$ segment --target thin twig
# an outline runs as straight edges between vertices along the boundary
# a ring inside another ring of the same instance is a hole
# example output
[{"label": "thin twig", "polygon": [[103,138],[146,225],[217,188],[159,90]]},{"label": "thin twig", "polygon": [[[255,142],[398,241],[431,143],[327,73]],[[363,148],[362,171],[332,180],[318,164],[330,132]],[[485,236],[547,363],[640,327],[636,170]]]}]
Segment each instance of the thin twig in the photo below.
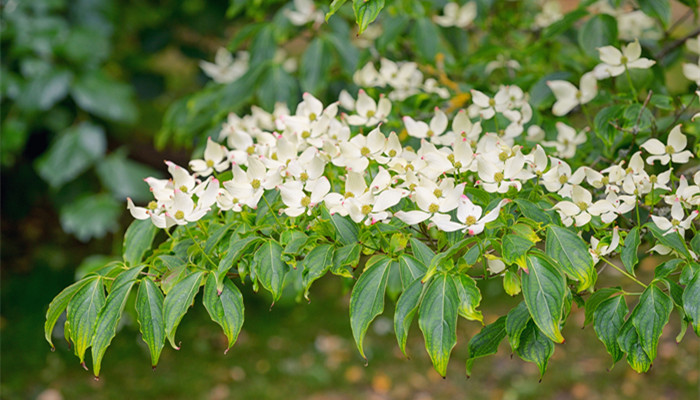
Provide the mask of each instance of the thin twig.
[{"label": "thin twig", "polygon": [[679,47],[683,45],[687,39],[692,38],[700,34],[700,28],[698,28],[693,31],[685,36],[677,40],[668,46],[664,48],[658,53],[653,58],[657,60],[662,60],[667,54]]},{"label": "thin twig", "polygon": [[640,285],[646,289],[648,286],[640,281],[636,278],[627,272],[623,270],[603,257],[600,258],[600,259],[627,277]]}]

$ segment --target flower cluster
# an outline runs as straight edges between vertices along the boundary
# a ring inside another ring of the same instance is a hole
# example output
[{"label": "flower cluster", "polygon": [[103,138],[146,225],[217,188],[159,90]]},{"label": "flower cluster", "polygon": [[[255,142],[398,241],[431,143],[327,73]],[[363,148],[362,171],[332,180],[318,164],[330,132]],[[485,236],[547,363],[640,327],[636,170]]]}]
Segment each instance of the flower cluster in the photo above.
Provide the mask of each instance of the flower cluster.
[{"label": "flower cluster", "polygon": [[372,87],[379,87],[383,88],[388,87],[390,90],[388,96],[391,101],[400,101],[418,93],[428,93],[435,94],[442,98],[448,98],[450,94],[446,88],[439,86],[438,82],[433,78],[425,79],[416,62],[395,62],[385,58],[380,58],[379,69],[375,67],[374,63],[370,62],[354,73],[353,80],[356,85],[367,88]]}]

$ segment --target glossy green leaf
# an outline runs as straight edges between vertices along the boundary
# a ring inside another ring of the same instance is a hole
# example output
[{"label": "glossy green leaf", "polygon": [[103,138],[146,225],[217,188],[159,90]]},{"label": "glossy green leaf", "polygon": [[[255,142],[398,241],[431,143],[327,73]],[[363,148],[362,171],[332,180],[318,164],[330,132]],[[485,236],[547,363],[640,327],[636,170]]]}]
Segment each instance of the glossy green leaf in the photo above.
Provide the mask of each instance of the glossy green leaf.
[{"label": "glossy green leaf", "polygon": [[70,338],[74,346],[74,350],[81,363],[84,363],[84,356],[87,349],[91,346],[98,315],[105,303],[105,294],[102,278],[93,279],[79,289],[71,299],[67,307],[67,320],[70,326]]},{"label": "glossy green leaf", "polygon": [[683,309],[687,316],[690,318],[693,329],[698,336],[700,336],[700,272],[696,272],[685,288],[682,295]]},{"label": "glossy green leaf", "polygon": [[363,358],[366,358],[363,347],[363,343],[366,332],[374,318],[383,312],[384,308],[384,299],[389,273],[389,267],[391,263],[391,259],[385,256],[378,255],[369,260],[364,271],[353,288],[350,299],[350,321],[353,335],[359,351]]},{"label": "glossy green leaf", "polygon": [[331,55],[327,44],[320,37],[316,37],[309,43],[300,60],[300,75],[301,90],[309,92],[319,94],[327,85],[329,69],[331,65],[330,61]]},{"label": "glossy green leaf", "polygon": [[621,259],[624,266],[627,272],[635,276],[634,268],[638,262],[638,258],[637,254],[640,243],[639,227],[635,226],[636,227],[632,228],[625,239],[623,247],[620,254]]},{"label": "glossy green leaf", "polygon": [[281,244],[284,248],[283,253],[288,254],[299,254],[310,238],[302,232],[295,230],[287,230],[282,233],[280,239]]},{"label": "glossy green leaf", "polygon": [[416,312],[418,310],[423,293],[426,286],[422,284],[419,277],[407,286],[400,296],[397,302],[394,317],[394,328],[399,347],[404,354],[407,355],[405,349],[410,327]]},{"label": "glossy green leaf", "polygon": [[565,341],[560,332],[559,324],[561,320],[566,290],[566,280],[553,265],[541,255],[531,254],[527,259],[528,273],[522,274],[522,288],[524,298],[531,316],[539,329],[548,337],[555,342],[560,343]]},{"label": "glossy green leaf", "polygon": [[661,21],[664,28],[666,28],[669,26],[671,19],[671,4],[670,0],[638,0],[637,2],[641,10],[646,14],[652,17],[657,18]]},{"label": "glossy green leaf", "polygon": [[333,15],[339,10],[341,6],[345,4],[347,0],[333,0],[330,5],[330,8],[328,13],[326,13],[325,18],[326,22],[328,22],[329,18]]},{"label": "glossy green leaf", "polygon": [[180,280],[168,293],[164,300],[163,307],[163,318],[166,335],[172,347],[178,351],[180,347],[175,343],[175,335],[178,326],[188,309],[193,305],[194,299],[199,290],[200,284],[205,273],[202,271],[195,271]]},{"label": "glossy green leaf", "polygon": [[621,328],[624,323],[624,319],[628,312],[628,308],[626,304],[624,296],[619,295],[605,300],[598,305],[593,313],[593,317],[594,329],[598,337],[605,346],[613,361],[613,365],[622,358],[623,354],[617,341],[618,336]]},{"label": "glossy green leaf", "polygon": [[70,85],[73,80],[73,73],[67,70],[57,68],[46,72],[28,81],[23,91],[23,95],[17,99],[17,104],[21,109],[30,111],[39,110],[45,111],[50,109],[67,95]]},{"label": "glossy green leaf", "polygon": [[435,254],[428,246],[421,241],[416,238],[411,237],[409,240],[413,254],[419,261],[423,263],[426,267],[430,265],[432,259],[434,258]]},{"label": "glossy green leaf", "polygon": [[101,369],[101,363],[105,353],[116,333],[117,326],[119,322],[129,294],[145,265],[141,265],[129,269],[122,272],[115,278],[108,296],[107,296],[104,307],[99,312],[92,341],[92,355],[94,375],[98,377]]},{"label": "glossy green leaf", "polygon": [[617,340],[621,350],[627,354],[626,360],[631,367],[637,372],[646,372],[651,366],[652,361],[641,346],[641,344],[637,329],[632,322],[631,316],[623,325],[620,330]]},{"label": "glossy green leaf", "polygon": [[469,355],[466,364],[466,373],[468,377],[471,373],[471,369],[475,360],[482,357],[497,353],[498,347],[501,342],[506,335],[506,331],[505,327],[506,323],[506,316],[502,316],[491,324],[484,326],[480,332],[471,338],[468,344]]},{"label": "glossy green leaf", "polygon": [[163,311],[164,297],[162,292],[152,280],[148,277],[141,280],[137,294],[136,303],[137,318],[142,336],[150,351],[152,366],[155,367],[158,363],[159,358],[166,339],[165,326],[163,315]]},{"label": "glossy green leaf", "polygon": [[549,360],[554,352],[554,342],[542,332],[538,328],[533,321],[529,321],[520,338],[520,344],[516,351],[519,357],[526,361],[536,363],[540,372],[540,379],[544,374]]},{"label": "glossy green leaf", "polygon": [[482,297],[474,279],[464,274],[457,276],[453,276],[454,283],[457,289],[459,296],[459,306],[458,311],[459,315],[468,320],[473,320],[481,322],[483,325],[483,316],[481,312],[476,309],[480,304]]},{"label": "glossy green leaf", "polygon": [[99,278],[95,276],[91,276],[74,283],[63,290],[53,299],[49,305],[46,315],[46,319],[44,327],[45,338],[54,350],[55,347],[52,341],[52,333],[55,325],[61,315],[66,309],[71,300],[78,291],[84,286],[96,279]]},{"label": "glossy green leaf", "polygon": [[71,95],[79,107],[95,116],[117,122],[128,123],[135,122],[138,116],[137,108],[134,102],[132,90],[129,85],[111,79],[99,72],[81,75],[73,85],[71,89]]},{"label": "glossy green leaf", "polygon": [[521,236],[513,234],[505,234],[502,239],[502,256],[505,263],[509,265],[513,264],[520,259],[523,264],[525,255],[526,256],[527,252],[534,244],[533,242]]},{"label": "glossy green leaf", "polygon": [[357,243],[359,230],[356,224],[347,218],[336,214],[330,215],[326,209],[322,207],[322,218],[330,223],[336,234],[336,240],[343,245],[347,245]]},{"label": "glossy green leaf", "polygon": [[118,219],[123,211],[123,206],[111,196],[107,194],[87,194],[74,201],[63,206],[60,210],[60,218],[61,226],[65,232],[72,234],[81,241],[85,242],[94,237],[98,238],[102,237],[109,232],[114,232],[119,228]]},{"label": "glossy green leaf", "polygon": [[439,39],[440,34],[437,27],[430,18],[426,17],[414,19],[411,32],[412,34],[411,42],[415,45],[416,53],[424,60],[430,62],[434,61],[438,51]]},{"label": "glossy green leaf", "polygon": [[50,145],[49,149],[40,156],[35,165],[38,173],[50,186],[57,188],[72,180],[92,166],[92,164],[103,156],[106,150],[106,138],[103,128],[87,122],[83,122],[60,133],[55,141]]},{"label": "glossy green leaf", "polygon": [[526,327],[531,318],[525,302],[521,301],[517,306],[510,310],[506,316],[506,321],[505,328],[512,351],[515,352],[520,344],[520,337],[523,331]]},{"label": "glossy green leaf", "polygon": [[690,246],[693,251],[697,254],[700,254],[700,233],[696,233],[693,238],[690,242]]},{"label": "glossy green leaf", "polygon": [[304,297],[308,300],[309,289],[312,283],[321,277],[333,266],[334,254],[334,249],[332,245],[328,244],[323,244],[310,251],[303,260],[302,281],[304,288]]},{"label": "glossy green leaf", "polygon": [[590,17],[578,32],[578,41],[579,45],[590,58],[598,59],[599,54],[597,49],[604,46],[611,45],[615,45],[617,40],[618,34],[617,20],[613,16],[606,14],[600,14]]},{"label": "glossy green leaf", "polygon": [[552,218],[538,206],[534,203],[524,199],[520,198],[514,200],[522,214],[526,217],[536,222],[543,224],[549,224],[554,222]]},{"label": "glossy green leaf", "polygon": [[568,277],[579,282],[577,290],[578,292],[585,290],[593,285],[597,278],[597,274],[593,264],[593,259],[588,251],[588,247],[584,241],[573,232],[568,229],[554,225],[547,226],[546,245],[546,253],[551,259],[556,260],[561,269]]},{"label": "glossy green leaf", "polygon": [[456,329],[460,300],[458,291],[451,276],[443,273],[437,275],[431,280],[420,305],[419,314],[419,326],[424,336],[426,349],[436,370],[441,376],[445,377],[450,354],[456,343]]},{"label": "glossy green leaf", "polygon": [[506,270],[506,271],[503,277],[503,286],[506,293],[511,296],[515,296],[521,292],[521,287],[520,278],[517,274],[510,270]]},{"label": "glossy green leaf", "polygon": [[326,38],[337,54],[338,58],[337,59],[340,64],[341,69],[349,76],[353,75],[354,71],[356,71],[360,56],[358,49],[349,41],[343,36],[337,33],[331,33],[326,36]]},{"label": "glossy green leaf", "polygon": [[238,235],[233,235],[230,240],[228,249],[226,253],[219,263],[216,271],[217,285],[217,289],[220,293],[223,289],[223,284],[225,276],[242,255],[252,252],[253,248],[262,242],[261,238],[254,236],[249,236],[241,239]]},{"label": "glossy green leaf", "polygon": [[227,352],[234,345],[242,328],[244,321],[244,306],[242,294],[235,284],[228,278],[224,279],[224,285],[220,295],[217,289],[217,284],[215,276],[210,273],[205,284],[203,303],[212,320],[221,326],[228,340]]},{"label": "glossy green leaf", "polygon": [[667,277],[678,269],[678,267],[683,265],[684,261],[680,259],[673,259],[664,262],[656,266],[654,270],[654,279],[662,279]]},{"label": "glossy green leaf", "polygon": [[349,278],[353,278],[352,271],[359,265],[361,246],[356,243],[341,247],[335,250],[334,254],[333,265],[330,270],[333,274]]},{"label": "glossy green leaf", "polygon": [[591,294],[589,298],[585,301],[585,313],[584,326],[592,322],[594,317],[594,313],[599,305],[604,301],[613,295],[617,293],[621,293],[621,289],[618,287],[614,287],[612,288],[602,288]]},{"label": "glossy green leaf", "polygon": [[148,187],[143,181],[143,177],[149,177],[162,178],[162,174],[159,171],[140,163],[131,160],[127,158],[126,148],[120,148],[97,162],[96,171],[102,185],[116,198],[120,200],[125,200],[128,196],[136,203],[147,203],[154,198]]},{"label": "glossy green leaf", "polygon": [[385,0],[353,0],[353,8],[355,15],[357,25],[359,26],[358,35],[361,35],[369,25],[371,23],[376,19],[385,4]]},{"label": "glossy green leaf", "polygon": [[142,261],[143,257],[151,248],[153,240],[158,230],[150,219],[144,220],[135,220],[130,225],[124,236],[123,249],[123,258],[127,265],[133,266]]},{"label": "glossy green leaf", "polygon": [[285,275],[288,268],[282,259],[282,248],[280,244],[273,240],[268,240],[256,251],[253,257],[255,268],[255,273],[263,287],[271,293],[273,298],[273,304],[280,298]]},{"label": "glossy green leaf", "polygon": [[405,290],[416,278],[423,277],[427,269],[425,265],[420,261],[416,258],[407,254],[403,254],[398,258],[400,278],[402,283],[402,286]]},{"label": "glossy green leaf", "polygon": [[631,316],[633,323],[637,329],[642,348],[652,361],[655,359],[657,352],[657,345],[662,332],[663,327],[667,324],[673,307],[673,303],[670,297],[655,285],[647,287],[641,296],[638,304],[635,308],[635,313]]}]

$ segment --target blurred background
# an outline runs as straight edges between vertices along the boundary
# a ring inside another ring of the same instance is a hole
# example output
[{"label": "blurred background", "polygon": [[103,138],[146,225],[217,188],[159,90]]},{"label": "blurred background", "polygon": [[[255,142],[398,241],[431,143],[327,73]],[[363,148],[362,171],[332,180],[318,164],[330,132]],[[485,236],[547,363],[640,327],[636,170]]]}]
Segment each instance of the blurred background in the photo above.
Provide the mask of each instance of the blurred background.
[{"label": "blurred background", "polygon": [[[458,342],[445,381],[433,371],[416,326],[409,338],[410,361],[399,352],[393,333],[391,304],[372,326],[366,346],[370,363],[366,366],[353,344],[348,317],[348,287],[331,278],[316,284],[309,304],[287,300],[270,309],[270,298],[243,287],[247,319],[237,345],[224,355],[224,337],[199,304],[187,314],[177,334],[184,342],[179,352],[166,347],[157,370],[150,369],[148,352],[127,306],[120,331],[107,353],[100,382],[81,368],[64,341],[58,339],[55,353],[43,338],[44,315],[51,299],[76,278],[116,257],[131,217],[124,213],[126,196],[141,204],[150,198],[143,176],[164,177],[164,158],[184,165],[206,136],[218,132],[222,112],[239,111],[258,89],[255,102],[269,105],[278,99],[294,101],[302,90],[312,89],[326,99],[339,90],[334,81],[347,80],[363,56],[334,41],[333,35],[350,37],[353,27],[340,18],[331,19],[329,43],[334,43],[333,57],[323,59],[328,86],[314,88],[311,80],[294,81],[280,69],[270,68],[255,76],[257,86],[214,85],[198,66],[199,60],[213,60],[218,47],[246,42],[260,26],[239,21],[264,21],[266,11],[260,8],[261,1],[230,1],[2,0],[0,92],[2,97],[0,136],[1,189],[0,396],[5,399],[237,399],[441,399],[445,398],[506,399],[554,398],[559,399],[698,399],[700,375],[700,340],[690,332],[681,344],[675,344],[678,322],[672,320],[661,339],[658,358],[650,373],[640,376],[621,363],[610,371],[610,359],[590,327],[582,330],[583,312],[577,309],[565,331],[566,344],[558,346],[542,382],[535,366],[512,357],[505,342],[497,355],[476,361],[471,379],[464,377],[467,341],[481,325],[460,320]],[[515,304],[502,295],[502,287],[485,285],[480,288],[491,308],[483,310],[488,324]],[[251,54],[275,54],[277,44],[289,38],[257,35],[250,45]],[[285,79],[271,98],[266,96],[262,83],[272,73]],[[639,273],[653,274],[654,259],[647,258]],[[264,2],[274,8],[289,7],[283,1]],[[293,55],[298,44],[290,43],[284,49]],[[61,339],[60,321],[54,334]],[[576,2],[563,2],[565,10]]]}]

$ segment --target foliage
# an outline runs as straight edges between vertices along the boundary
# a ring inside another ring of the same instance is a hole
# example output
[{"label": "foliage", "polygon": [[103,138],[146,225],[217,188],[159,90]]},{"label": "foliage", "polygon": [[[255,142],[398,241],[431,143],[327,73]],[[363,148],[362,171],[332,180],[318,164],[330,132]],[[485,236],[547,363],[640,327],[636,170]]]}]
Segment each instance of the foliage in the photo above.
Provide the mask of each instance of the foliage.
[{"label": "foliage", "polygon": [[[235,342],[244,320],[244,305],[235,280],[269,291],[273,305],[284,296],[313,297],[313,283],[327,275],[338,276],[350,285],[350,328],[363,358],[368,328],[389,301],[395,302],[394,328],[402,352],[414,318],[436,370],[444,377],[461,318],[485,325],[468,343],[467,373],[476,359],[496,352],[505,337],[515,353],[544,373],[574,306],[585,309],[585,315],[615,363],[624,357],[636,372],[647,372],[656,356],[659,337],[675,309],[681,320],[680,342],[689,323],[698,334],[698,279],[700,172],[695,172],[700,125],[689,118],[695,97],[687,81],[672,90],[668,72],[684,63],[686,52],[673,41],[665,8],[639,4],[641,11],[616,10],[606,3],[584,4],[566,15],[526,2],[470,2],[438,9],[432,2],[388,3],[375,25],[365,26],[385,4],[372,1],[353,1],[354,17],[364,35],[377,34],[375,42],[359,36],[352,45],[343,2],[333,2],[327,25],[323,23],[324,12],[305,0],[283,5],[266,21],[243,27],[231,41],[235,56],[223,51],[203,69],[214,79],[205,89],[175,104],[166,115],[159,141],[186,143],[205,134],[204,153],[184,168],[168,161],[169,180],[146,179],[155,198],[145,208],[126,203],[135,219],[125,238],[123,262],[109,264],[61,292],[49,307],[45,329],[48,341],[60,313],[67,311],[66,331],[80,360],[92,345],[94,372],[98,376],[102,357],[118,325],[124,303],[136,281],[138,321],[155,366],[166,339],[177,350],[176,329],[204,286],[202,300],[213,321],[223,327],[229,349]],[[483,321],[480,283],[502,280],[505,294],[523,297],[519,305],[494,321]],[[669,257],[647,283],[636,276],[636,265],[652,251]],[[611,274],[626,285],[611,287],[597,284],[599,276]],[[630,12],[647,22],[647,29],[624,24]],[[293,56],[276,50],[277,45],[304,47]],[[695,31],[687,49],[700,54]],[[237,17],[244,9],[234,0],[229,13]],[[168,236],[156,236],[154,225]],[[250,114],[238,116],[251,103]]]}]

